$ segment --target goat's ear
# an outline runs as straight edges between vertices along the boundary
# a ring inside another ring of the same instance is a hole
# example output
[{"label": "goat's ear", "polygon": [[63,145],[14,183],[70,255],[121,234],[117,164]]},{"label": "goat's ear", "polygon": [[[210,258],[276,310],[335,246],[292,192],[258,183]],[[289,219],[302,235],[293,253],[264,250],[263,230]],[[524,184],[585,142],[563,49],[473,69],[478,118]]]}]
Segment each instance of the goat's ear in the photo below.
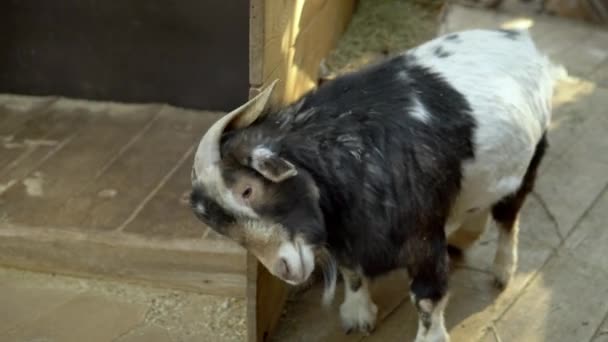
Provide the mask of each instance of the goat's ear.
[{"label": "goat's ear", "polygon": [[289,178],[297,175],[297,170],[293,164],[278,155],[266,147],[255,147],[251,153],[250,166],[267,179],[275,183],[281,182]]}]

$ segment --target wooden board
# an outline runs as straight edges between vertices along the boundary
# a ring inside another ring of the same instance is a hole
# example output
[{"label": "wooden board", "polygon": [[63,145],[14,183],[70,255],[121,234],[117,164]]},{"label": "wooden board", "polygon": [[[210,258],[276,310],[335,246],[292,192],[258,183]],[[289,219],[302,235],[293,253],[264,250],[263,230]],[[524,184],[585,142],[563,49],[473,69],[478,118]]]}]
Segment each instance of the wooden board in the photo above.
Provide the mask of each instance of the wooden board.
[{"label": "wooden board", "polygon": [[56,99],[0,96],[0,265],[61,274],[116,279],[223,296],[244,297],[246,286],[246,253],[241,247],[213,233],[192,215],[187,199],[190,188],[191,159],[201,134],[219,117],[219,113],[204,112],[157,105],[130,105]]},{"label": "wooden board", "polygon": [[316,85],[320,62],[335,45],[349,22],[355,4],[355,0],[314,0],[276,1],[252,0],[250,14],[250,83],[253,90],[262,87],[275,79],[279,79],[273,100],[273,104],[284,104],[292,102]]},{"label": "wooden board", "polygon": [[[273,106],[279,106],[293,102],[306,92],[315,87],[317,83],[320,62],[335,45],[349,22],[355,5],[355,0],[252,0],[250,12],[250,97],[275,79],[280,79],[271,101]],[[249,341],[268,341],[281,315],[287,292],[285,285],[266,271],[253,257],[249,256],[247,277],[248,285],[247,291],[248,337]]]}]

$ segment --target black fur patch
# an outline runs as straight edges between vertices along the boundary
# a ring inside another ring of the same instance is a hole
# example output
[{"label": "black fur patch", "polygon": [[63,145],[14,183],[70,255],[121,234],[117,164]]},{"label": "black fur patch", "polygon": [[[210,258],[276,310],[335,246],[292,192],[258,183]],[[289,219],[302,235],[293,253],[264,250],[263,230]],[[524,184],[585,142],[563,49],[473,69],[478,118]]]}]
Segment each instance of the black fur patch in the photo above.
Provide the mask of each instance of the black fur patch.
[{"label": "black fur patch", "polygon": [[[194,187],[190,196],[190,205],[196,217],[204,223],[221,234],[224,234],[227,228],[236,222],[236,220],[234,216],[225,210],[212,199],[205,194],[204,190],[200,187]],[[202,211],[198,208],[202,206]]]},{"label": "black fur patch", "polygon": [[348,281],[350,286],[350,289],[353,293],[357,291],[361,288],[362,284],[362,280],[361,276],[360,276],[354,272],[349,272],[347,276],[348,277],[349,277]]},{"label": "black fur patch", "polygon": [[460,40],[460,38],[458,34],[454,33],[446,36],[445,39],[446,40],[454,42],[459,42]]},{"label": "black fur patch", "polygon": [[421,310],[418,311],[419,317],[419,319],[422,323],[425,330],[425,334],[430,329],[432,322],[431,317],[431,313],[426,312]]},{"label": "black fur patch", "polygon": [[503,33],[505,37],[512,40],[515,40],[519,37],[520,33],[520,32],[516,30],[506,29],[499,29],[498,31]]},{"label": "black fur patch", "polygon": [[450,56],[451,54],[451,53],[444,50],[443,47],[439,46],[435,48],[433,52],[435,56],[439,57],[440,58],[445,58]]},{"label": "black fur patch", "polygon": [[464,254],[462,250],[461,249],[457,247],[452,245],[448,245],[447,248],[448,255],[453,259],[455,260],[459,260],[463,258]]}]

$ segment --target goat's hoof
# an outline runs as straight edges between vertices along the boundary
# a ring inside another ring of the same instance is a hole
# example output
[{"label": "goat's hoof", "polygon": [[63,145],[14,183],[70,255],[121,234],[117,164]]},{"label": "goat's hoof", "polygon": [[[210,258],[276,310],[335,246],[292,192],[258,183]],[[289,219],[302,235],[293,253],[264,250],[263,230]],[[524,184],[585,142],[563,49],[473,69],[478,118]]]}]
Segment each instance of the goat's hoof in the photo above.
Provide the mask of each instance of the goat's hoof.
[{"label": "goat's hoof", "polygon": [[340,306],[340,315],[343,329],[346,334],[356,333],[356,332],[368,335],[374,331],[376,322],[377,312],[377,306],[371,302],[347,301]]},{"label": "goat's hoof", "polygon": [[501,291],[502,291],[507,287],[507,283],[497,278],[494,278],[493,285],[495,288]]},{"label": "goat's hoof", "polygon": [[514,272],[514,268],[508,267],[495,267],[494,270],[494,286],[498,289],[502,291],[503,290],[507,287],[513,276]]},{"label": "goat's hoof", "polygon": [[464,252],[461,248],[454,245],[448,244],[447,249],[448,254],[450,257],[451,258],[456,260],[461,259],[464,257]]},{"label": "goat's hoof", "polygon": [[345,335],[349,335],[357,332],[367,336],[371,335],[374,329],[374,327],[367,324],[362,325],[364,326],[358,327],[352,327],[344,328]]}]

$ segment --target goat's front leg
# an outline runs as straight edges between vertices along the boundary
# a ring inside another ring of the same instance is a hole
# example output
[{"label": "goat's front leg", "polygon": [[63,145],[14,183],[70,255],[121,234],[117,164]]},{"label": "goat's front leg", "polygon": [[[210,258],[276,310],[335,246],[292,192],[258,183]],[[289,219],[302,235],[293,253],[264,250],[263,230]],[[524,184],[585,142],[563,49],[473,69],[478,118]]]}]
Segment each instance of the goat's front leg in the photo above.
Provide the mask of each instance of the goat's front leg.
[{"label": "goat's front leg", "polygon": [[408,247],[408,271],[412,280],[410,287],[410,297],[418,312],[419,320],[416,342],[448,342],[451,341],[444,325],[444,309],[447,304],[448,297],[447,293],[448,287],[448,257],[444,233],[437,232],[436,236],[428,235],[411,242]]},{"label": "goat's front leg", "polygon": [[340,315],[344,331],[348,334],[356,331],[368,334],[374,330],[376,322],[377,312],[377,307],[372,300],[369,291],[369,282],[367,278],[357,271],[341,267],[341,272],[344,278],[345,290],[344,301],[340,307]]}]

